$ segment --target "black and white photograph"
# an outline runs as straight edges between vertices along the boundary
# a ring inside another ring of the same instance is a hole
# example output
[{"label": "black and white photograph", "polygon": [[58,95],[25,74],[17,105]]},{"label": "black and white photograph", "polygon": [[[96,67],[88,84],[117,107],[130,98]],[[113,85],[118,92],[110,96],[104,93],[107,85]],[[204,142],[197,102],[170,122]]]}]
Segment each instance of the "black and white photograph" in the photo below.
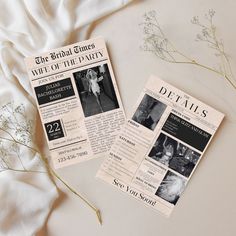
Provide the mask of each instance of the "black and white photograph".
[{"label": "black and white photograph", "polygon": [[181,194],[184,190],[186,184],[186,180],[180,176],[179,176],[174,173],[170,171],[168,171],[165,176],[155,194],[156,195],[172,204],[176,204]]},{"label": "black and white photograph", "polygon": [[146,94],[145,94],[135,113],[131,119],[151,130],[154,130],[159,121],[167,106],[167,105]]},{"label": "black and white photograph", "polygon": [[162,133],[161,133],[157,139],[148,156],[157,161],[172,169],[186,177],[189,177],[199,159],[200,155],[199,153],[194,151],[190,148],[183,144]]},{"label": "black and white photograph", "polygon": [[107,64],[103,64],[98,66],[80,71],[73,73],[76,85],[80,98],[82,105],[83,110],[85,117],[87,117],[119,108],[119,106],[114,88],[108,66]]}]

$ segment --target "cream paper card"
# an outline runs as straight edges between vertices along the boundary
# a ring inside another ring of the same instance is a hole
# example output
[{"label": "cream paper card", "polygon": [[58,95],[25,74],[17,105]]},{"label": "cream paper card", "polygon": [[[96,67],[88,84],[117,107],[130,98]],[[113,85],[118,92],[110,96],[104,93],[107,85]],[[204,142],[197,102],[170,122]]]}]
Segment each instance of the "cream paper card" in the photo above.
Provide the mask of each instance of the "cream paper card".
[{"label": "cream paper card", "polygon": [[58,168],[104,155],[109,149],[122,125],[125,123],[125,115],[110,61],[104,40],[101,38],[96,38],[49,51],[40,55],[30,57],[25,59],[27,67],[28,73],[37,103],[38,108],[54,167]]},{"label": "cream paper card", "polygon": [[185,188],[195,169],[212,139],[224,116],[223,114],[189,95],[165,82],[158,78],[151,76],[140,96],[133,110],[132,115],[126,122],[111,149],[106,159],[97,174],[98,177],[131,196],[141,201],[145,204],[161,212],[167,216],[170,215]]}]

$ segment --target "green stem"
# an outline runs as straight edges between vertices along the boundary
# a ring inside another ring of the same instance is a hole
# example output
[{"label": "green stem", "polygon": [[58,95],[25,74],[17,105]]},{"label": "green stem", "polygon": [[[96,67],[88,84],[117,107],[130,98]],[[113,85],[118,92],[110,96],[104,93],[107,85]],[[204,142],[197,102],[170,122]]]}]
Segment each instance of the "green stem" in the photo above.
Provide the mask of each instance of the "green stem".
[{"label": "green stem", "polygon": [[167,62],[179,64],[189,64],[201,67],[208,70],[218,74],[222,76],[229,82],[232,87],[236,90],[236,86],[228,76],[221,72],[212,68],[197,62],[195,60],[189,61],[170,61],[168,60]]},{"label": "green stem", "polygon": [[[71,187],[52,169],[48,163],[47,159],[41,155],[39,155],[49,173],[52,178],[55,177],[65,186],[73,193],[77,196],[94,211],[95,211],[97,218],[100,224],[102,224],[102,219],[101,214],[99,209],[98,209],[94,206],[84,197]],[[36,149],[26,144],[20,142],[15,139],[10,133],[5,130],[1,128],[0,129],[1,130],[7,133],[12,139],[1,137],[0,138],[9,141],[14,142],[18,144],[26,147],[32,151],[33,151],[40,154],[40,152]],[[26,172],[29,170],[22,170],[21,171],[22,172]],[[19,171],[21,170],[18,170],[13,170],[15,171]]]},{"label": "green stem", "polygon": [[3,171],[1,172],[6,171],[12,171],[17,172],[30,173],[28,172],[33,173],[44,173],[44,174],[48,172],[42,171],[31,170],[21,169],[16,169],[7,167],[6,169],[0,171],[0,172]]},{"label": "green stem", "polygon": [[234,89],[236,89],[236,85],[231,81],[229,77],[225,74],[212,68],[199,63],[195,61],[194,60],[191,64],[201,67],[216,73],[224,77],[230,84]]},{"label": "green stem", "polygon": [[53,169],[49,167],[50,169],[51,174],[57,178],[59,180],[73,193],[77,196],[83,201],[91,208],[94,210],[97,216],[99,222],[102,226],[102,220],[100,210],[98,209],[94,206],[83,196],[76,191],[65,182]]},{"label": "green stem", "polygon": [[[164,59],[160,57],[161,59],[171,63],[182,64],[190,64],[201,67],[208,70],[218,74],[224,77],[235,90],[236,88],[236,84],[233,79],[232,72],[229,60],[227,56],[226,56],[224,52],[222,53],[219,43],[216,37],[215,32],[213,29],[212,19],[212,17],[210,21],[211,23],[211,28],[213,36],[214,42],[215,40],[215,45],[220,53],[221,55],[221,60],[223,59],[222,57],[224,56],[229,66],[230,71],[232,79],[227,75],[225,67],[224,60],[223,60],[221,64],[222,64],[224,69],[224,73],[218,70],[216,70],[210,67],[197,62],[197,61],[192,59],[176,49],[176,48],[172,42],[168,40],[166,36],[159,25],[158,21],[157,20],[155,16],[155,20],[156,24],[151,23],[157,27],[161,34],[163,39],[167,39],[169,44],[172,49],[173,52],[177,54],[178,54],[185,59],[187,60],[185,61],[176,61],[172,56],[173,61]],[[202,25],[202,27],[206,27],[204,26]]]}]

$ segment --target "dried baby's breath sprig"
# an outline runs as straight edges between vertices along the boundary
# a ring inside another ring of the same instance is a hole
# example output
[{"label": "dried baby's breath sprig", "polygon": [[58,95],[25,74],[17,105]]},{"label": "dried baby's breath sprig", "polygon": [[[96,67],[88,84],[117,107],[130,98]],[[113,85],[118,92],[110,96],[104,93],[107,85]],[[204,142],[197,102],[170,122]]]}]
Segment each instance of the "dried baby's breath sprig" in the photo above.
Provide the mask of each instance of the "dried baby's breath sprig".
[{"label": "dried baby's breath sprig", "polygon": [[[27,118],[24,106],[22,104],[18,106],[15,105],[14,102],[10,102],[1,107],[0,108],[0,172],[6,171],[25,172],[41,173],[48,174],[55,184],[54,178],[60,181],[70,191],[78,197],[92,209],[95,213],[100,224],[102,224],[102,220],[101,216],[100,211],[83,196],[75,190],[61,178],[49,164],[47,158],[43,155],[40,152],[37,148],[35,148],[33,136],[33,122]],[[25,161],[20,152],[22,146],[35,154],[38,153],[39,155],[41,164],[45,166],[47,171],[43,171],[31,169],[26,168]]]},{"label": "dried baby's breath sprig", "polygon": [[225,51],[223,41],[217,37],[215,24],[214,26],[213,22],[213,18],[215,14],[215,11],[211,9],[205,16],[205,20],[203,24],[200,20],[198,16],[193,17],[191,23],[199,27],[201,32],[196,35],[196,41],[206,43],[209,48],[214,50],[214,55],[219,58],[220,58],[219,67],[215,68],[211,66],[203,64],[197,60],[194,59],[188,56],[184,53],[178,50],[165,34],[160,25],[157,19],[157,15],[156,11],[150,11],[144,15],[144,21],[140,24],[142,27],[144,36],[144,40],[142,48],[144,50],[155,54],[159,58],[167,62],[172,63],[189,64],[197,66],[206,69],[215,73],[221,76],[226,79],[233,88],[236,89],[236,82],[232,70],[229,58]]}]

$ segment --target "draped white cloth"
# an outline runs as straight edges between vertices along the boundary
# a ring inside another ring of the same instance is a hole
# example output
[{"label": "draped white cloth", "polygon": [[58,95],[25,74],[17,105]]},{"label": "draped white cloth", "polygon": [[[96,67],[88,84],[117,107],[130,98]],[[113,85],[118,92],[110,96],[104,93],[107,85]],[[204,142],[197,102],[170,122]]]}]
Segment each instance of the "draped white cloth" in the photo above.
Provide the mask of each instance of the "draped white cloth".
[{"label": "draped white cloth", "polygon": [[[131,0],[43,0],[0,0],[0,107],[10,102],[14,101],[14,105],[23,104],[27,118],[35,121],[36,111],[34,101],[31,96],[32,92],[24,63],[24,57],[37,54],[61,46],[85,39],[89,25],[98,19],[120,8]],[[34,235],[43,225],[55,199],[58,194],[54,185],[46,174],[38,173],[25,173],[10,171],[0,172],[0,236],[27,236]],[[24,165],[28,169],[43,170],[43,166],[38,165],[39,156],[23,146],[18,150]],[[10,163],[15,169],[19,168],[19,159],[13,158]],[[13,145],[10,142],[3,145]],[[4,135],[0,131],[0,138]]]}]

